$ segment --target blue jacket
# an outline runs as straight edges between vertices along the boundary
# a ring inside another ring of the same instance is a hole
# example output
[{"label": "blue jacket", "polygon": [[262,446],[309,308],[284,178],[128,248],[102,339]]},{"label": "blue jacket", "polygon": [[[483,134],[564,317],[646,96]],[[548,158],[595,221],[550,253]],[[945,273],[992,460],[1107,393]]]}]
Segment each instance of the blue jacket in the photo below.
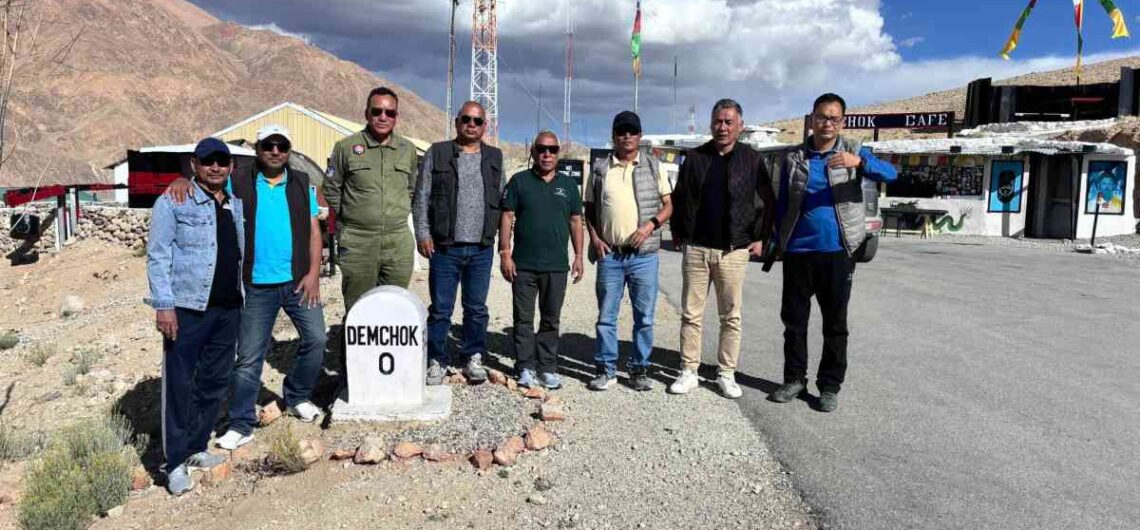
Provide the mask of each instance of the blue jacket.
[{"label": "blue jacket", "polygon": [[[145,301],[157,310],[180,308],[202,311],[206,310],[216,267],[217,252],[215,206],[214,200],[196,184],[191,186],[189,199],[177,205],[166,194],[159,197],[152,210],[147,250],[147,267],[150,295]],[[244,260],[244,220],[241,200],[231,195],[229,205],[236,229],[240,255]]]}]

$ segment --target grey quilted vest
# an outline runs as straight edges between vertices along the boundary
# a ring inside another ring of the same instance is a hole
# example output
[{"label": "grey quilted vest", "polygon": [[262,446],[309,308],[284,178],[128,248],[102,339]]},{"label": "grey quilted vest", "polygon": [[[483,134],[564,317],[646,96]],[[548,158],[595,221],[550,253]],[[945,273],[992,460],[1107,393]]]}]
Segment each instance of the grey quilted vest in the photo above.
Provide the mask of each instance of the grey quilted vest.
[{"label": "grey quilted vest", "polygon": [[[660,211],[663,203],[658,188],[659,163],[646,149],[639,152],[639,161],[633,172],[633,176],[638,213],[639,227]],[[596,226],[600,226],[604,207],[606,174],[609,168],[610,156],[596,160],[592,168],[592,195],[589,199],[594,203],[595,218],[590,220]],[[661,242],[660,230],[656,230],[642,243],[639,254],[658,252]],[[612,245],[616,243],[606,241]]]},{"label": "grey quilted vest", "polygon": [[[862,172],[855,169],[829,169],[828,176],[840,229],[842,242],[849,256],[854,254],[866,237],[865,214],[862,187]],[[780,224],[779,243],[779,251],[786,249],[800,215],[806,187],[809,176],[809,167],[806,155],[811,146],[806,143],[786,154],[782,174],[790,175],[788,185],[788,200],[787,209]],[[849,141],[839,136],[834,151],[845,151],[856,155],[860,153],[861,143],[857,140]]]}]

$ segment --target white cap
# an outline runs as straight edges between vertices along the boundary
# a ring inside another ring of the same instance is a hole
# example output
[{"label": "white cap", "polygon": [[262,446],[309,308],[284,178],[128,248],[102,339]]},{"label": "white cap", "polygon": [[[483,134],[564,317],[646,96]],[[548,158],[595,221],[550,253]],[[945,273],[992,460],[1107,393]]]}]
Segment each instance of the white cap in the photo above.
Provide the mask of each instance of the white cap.
[{"label": "white cap", "polygon": [[288,129],[280,125],[274,124],[268,124],[257,131],[255,140],[259,142],[271,136],[278,135],[284,137],[287,141],[292,142]]}]

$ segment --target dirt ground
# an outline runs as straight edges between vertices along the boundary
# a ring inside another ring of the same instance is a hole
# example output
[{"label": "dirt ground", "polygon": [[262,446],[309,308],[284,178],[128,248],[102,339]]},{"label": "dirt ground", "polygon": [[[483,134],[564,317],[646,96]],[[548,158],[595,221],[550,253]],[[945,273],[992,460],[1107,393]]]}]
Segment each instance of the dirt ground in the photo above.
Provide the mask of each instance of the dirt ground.
[{"label": "dirt ground", "polygon": [[[329,450],[352,449],[361,437],[409,427],[372,424],[307,425],[287,417],[259,431],[249,457],[236,457],[233,477],[219,485],[201,485],[190,494],[174,499],[158,485],[132,495],[121,516],[97,520],[91,528],[389,528],[650,528],[708,526],[723,528],[814,528],[816,520],[791,486],[791,481],[734,404],[714,393],[707,384],[687,397],[668,396],[663,388],[675,373],[678,316],[661,296],[658,311],[659,352],[655,353],[655,391],[642,394],[623,387],[599,395],[583,388],[592,373],[594,303],[592,266],[586,280],[570,288],[563,317],[563,372],[568,384],[559,394],[570,418],[552,427],[559,440],[554,450],[524,454],[515,466],[478,473],[464,458],[441,464],[418,459],[367,466],[323,460],[296,476],[267,476],[256,471],[256,461],[267,451],[271,429],[289,427],[301,438],[321,438]],[[141,302],[146,294],[145,259],[120,248],[86,240],[24,267],[0,267],[0,329],[14,329],[21,337],[20,346],[0,353],[0,420],[18,430],[51,432],[78,419],[114,409],[122,412],[137,431],[154,437],[144,462],[156,478],[162,450],[158,445],[161,342],[153,327],[153,311]],[[506,354],[510,320],[510,286],[498,276],[497,267],[490,298],[490,364],[510,373],[511,361]],[[263,402],[279,393],[285,364],[273,362],[274,355],[287,356],[297,334],[283,317],[275,330],[276,345],[264,372]],[[322,282],[328,324],[341,321],[342,311],[337,277]],[[18,495],[24,461],[0,466],[0,494]],[[325,375],[313,400],[326,407],[334,397],[335,378]],[[67,295],[81,296],[86,308],[76,315],[60,317],[60,304]],[[67,382],[80,356],[99,351],[89,373]],[[16,528],[14,503],[0,504],[0,529]],[[426,298],[426,270],[413,279],[412,291]],[[54,352],[41,367],[28,360],[36,349]],[[624,307],[621,338],[628,338],[628,309]],[[537,421],[522,413],[517,430]]]}]

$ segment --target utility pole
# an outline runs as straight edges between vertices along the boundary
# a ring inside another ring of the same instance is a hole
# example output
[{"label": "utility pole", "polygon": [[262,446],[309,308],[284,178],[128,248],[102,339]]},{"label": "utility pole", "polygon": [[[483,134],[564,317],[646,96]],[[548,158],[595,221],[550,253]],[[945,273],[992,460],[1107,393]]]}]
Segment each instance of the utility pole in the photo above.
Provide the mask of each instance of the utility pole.
[{"label": "utility pole", "polygon": [[572,2],[567,1],[566,4],[566,34],[567,38],[566,49],[566,74],[564,82],[564,89],[563,142],[569,149],[570,141],[571,117],[571,97],[573,73],[573,39]]},{"label": "utility pole", "polygon": [[453,135],[452,126],[453,118],[454,67],[455,67],[456,48],[455,25],[455,15],[459,0],[449,0],[451,3],[451,14],[449,34],[449,57],[448,62],[446,104],[445,127],[445,139],[450,139]]}]

